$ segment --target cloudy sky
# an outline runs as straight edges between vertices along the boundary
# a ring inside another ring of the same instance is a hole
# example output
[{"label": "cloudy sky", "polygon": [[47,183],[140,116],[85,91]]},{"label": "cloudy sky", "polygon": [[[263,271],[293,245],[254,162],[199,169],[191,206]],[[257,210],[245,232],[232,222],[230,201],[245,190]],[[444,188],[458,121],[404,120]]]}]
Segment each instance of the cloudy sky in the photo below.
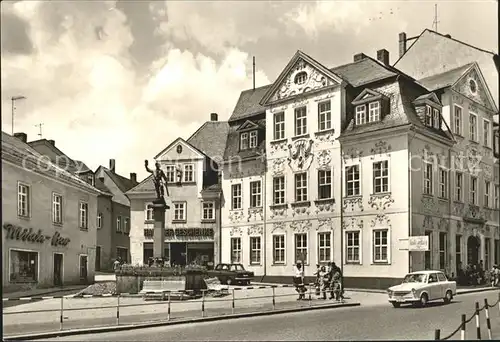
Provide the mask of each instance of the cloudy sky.
[{"label": "cloudy sky", "polygon": [[[101,1],[37,1],[1,2],[1,32],[2,130],[11,133],[11,96],[22,95],[28,98],[18,103],[15,120],[15,132],[27,132],[29,140],[39,139],[37,125],[43,123],[43,138],[55,140],[58,147],[72,158],[81,160],[94,169],[100,164],[107,165],[110,158],[116,159],[117,172],[127,176],[129,172],[136,172],[141,180],[145,175],[143,160],[152,158],[178,136],[188,138],[215,111],[223,121],[229,117],[241,91],[252,86],[252,56],[256,56],[257,66],[256,86],[268,84],[276,78],[298,48],[330,67],[350,62],[354,54],[361,52],[375,56],[378,49],[385,48],[390,51],[391,64],[397,59],[398,32],[406,31],[409,36],[418,35],[426,28],[432,28],[435,1],[328,1],[324,2],[304,1],[273,2],[267,1]],[[439,31],[487,50],[497,51],[497,1],[438,1]]]}]

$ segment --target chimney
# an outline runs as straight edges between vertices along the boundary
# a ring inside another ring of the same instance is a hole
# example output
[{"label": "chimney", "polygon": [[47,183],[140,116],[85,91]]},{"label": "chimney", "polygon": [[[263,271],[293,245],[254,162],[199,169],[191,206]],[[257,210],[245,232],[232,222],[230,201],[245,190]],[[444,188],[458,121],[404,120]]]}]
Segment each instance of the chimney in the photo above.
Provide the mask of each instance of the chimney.
[{"label": "chimney", "polygon": [[218,114],[216,113],[211,113],[210,116],[210,120],[213,121],[218,121]]},{"label": "chimney", "polygon": [[399,32],[399,56],[400,58],[406,53],[407,49],[407,37],[405,32],[401,32],[400,34]]},{"label": "chimney", "polygon": [[354,62],[356,62],[362,60],[366,58],[366,55],[363,53],[359,53],[355,55],[354,56]]},{"label": "chimney", "polygon": [[109,162],[109,167],[110,171],[115,172],[115,159],[110,159]]},{"label": "chimney", "polygon": [[130,173],[130,180],[135,183],[137,183],[137,177],[136,173]]},{"label": "chimney", "polygon": [[385,65],[389,65],[389,53],[386,49],[382,49],[377,51],[377,60],[381,62]]},{"label": "chimney", "polygon": [[450,34],[446,34],[445,36],[446,38],[450,38],[451,40],[452,36]]},{"label": "chimney", "polygon": [[53,140],[48,140],[49,143],[53,146],[55,146],[55,141]]},{"label": "chimney", "polygon": [[27,134],[25,133],[14,133],[14,137],[19,139],[20,140],[25,143],[27,143]]}]

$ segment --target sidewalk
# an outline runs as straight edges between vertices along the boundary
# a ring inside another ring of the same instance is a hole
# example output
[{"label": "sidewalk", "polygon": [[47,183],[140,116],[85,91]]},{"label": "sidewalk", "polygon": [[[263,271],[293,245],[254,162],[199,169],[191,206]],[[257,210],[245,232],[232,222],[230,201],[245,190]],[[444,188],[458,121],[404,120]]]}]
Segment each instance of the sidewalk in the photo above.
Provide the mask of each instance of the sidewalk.
[{"label": "sidewalk", "polygon": [[75,285],[71,286],[55,287],[50,288],[36,289],[21,291],[3,293],[2,296],[4,298],[15,298],[28,297],[48,295],[63,295],[59,293],[64,293],[64,295],[78,292],[87,287],[89,285]]},{"label": "sidewalk", "polygon": [[[49,299],[8,308],[4,309],[3,318],[4,335],[15,335],[53,331],[58,331],[60,326],[61,302],[63,306],[63,330],[117,324],[117,310],[119,314],[120,324],[142,323],[168,319],[169,306],[167,301],[145,301],[141,298],[133,297],[101,297],[99,298],[77,298]],[[206,317],[216,315],[229,315],[233,313],[257,312],[273,310],[272,289],[258,289],[245,291],[235,291],[234,311],[233,306],[232,295],[221,297],[206,297],[204,303],[202,299],[183,301],[172,301],[170,305],[170,320],[185,318],[195,318],[202,317],[202,307]],[[313,295],[310,302],[307,300],[297,301],[297,294],[293,288],[275,288],[275,309],[297,308],[322,305],[335,303],[335,301],[318,299]],[[362,302],[366,301],[367,294],[346,293],[346,303]],[[380,297],[376,300],[371,298],[372,304],[387,302],[385,296],[379,295],[375,296],[371,297]]]}]

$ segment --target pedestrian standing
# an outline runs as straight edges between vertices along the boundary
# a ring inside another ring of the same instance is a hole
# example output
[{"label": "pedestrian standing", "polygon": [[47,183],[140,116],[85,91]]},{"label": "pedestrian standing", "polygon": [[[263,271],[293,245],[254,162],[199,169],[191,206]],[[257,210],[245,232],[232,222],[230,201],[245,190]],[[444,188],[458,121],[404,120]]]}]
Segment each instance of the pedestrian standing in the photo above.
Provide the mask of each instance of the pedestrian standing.
[{"label": "pedestrian standing", "polygon": [[300,300],[305,298],[305,294],[304,279],[304,271],[301,263],[299,261],[296,265],[295,270],[295,274],[293,280],[296,287],[296,291],[298,292],[299,296],[297,300]]},{"label": "pedestrian standing", "polygon": [[315,274],[314,272],[314,276],[316,276],[315,287],[315,295],[318,296],[320,295],[320,275],[321,269],[320,264],[317,264],[316,266],[317,268]]}]

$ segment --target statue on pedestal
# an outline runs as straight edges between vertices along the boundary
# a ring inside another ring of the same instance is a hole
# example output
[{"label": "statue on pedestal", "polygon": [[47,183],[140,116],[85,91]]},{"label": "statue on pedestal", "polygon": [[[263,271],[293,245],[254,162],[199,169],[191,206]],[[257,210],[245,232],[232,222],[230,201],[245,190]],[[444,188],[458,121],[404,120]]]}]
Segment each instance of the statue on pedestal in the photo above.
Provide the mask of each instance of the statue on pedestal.
[{"label": "statue on pedestal", "polygon": [[169,194],[167,184],[167,178],[163,171],[160,167],[160,163],[158,162],[155,163],[156,168],[155,170],[151,170],[148,166],[148,162],[149,161],[145,160],[145,165],[146,171],[150,172],[153,176],[153,181],[155,188],[156,193],[157,195],[157,199],[161,199],[162,200],[164,199],[165,189],[166,191],[167,196],[169,196]]}]

